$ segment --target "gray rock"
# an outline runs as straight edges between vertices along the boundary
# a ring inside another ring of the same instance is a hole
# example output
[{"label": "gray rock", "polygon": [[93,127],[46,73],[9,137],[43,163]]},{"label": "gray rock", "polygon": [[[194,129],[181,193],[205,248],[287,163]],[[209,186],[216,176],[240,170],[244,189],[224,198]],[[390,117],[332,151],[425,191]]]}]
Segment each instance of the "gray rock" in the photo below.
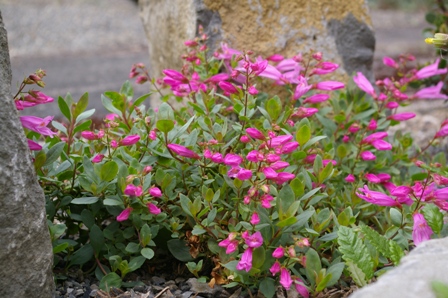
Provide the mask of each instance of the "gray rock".
[{"label": "gray rock", "polygon": [[215,298],[224,297],[229,297],[230,295],[225,289],[218,285],[216,285],[212,288],[206,283],[199,282],[196,278],[191,278],[187,280],[187,282],[190,286],[190,291],[205,297],[211,297]]},{"label": "gray rock", "polygon": [[54,285],[52,272],[53,254],[48,228],[46,222],[44,194],[37,180],[26,139],[11,94],[11,72],[7,36],[2,18],[0,14],[0,100],[2,104],[0,111],[0,126],[2,130],[2,143],[0,147],[0,201],[2,208],[0,215],[0,265],[0,297],[52,297],[54,293]]},{"label": "gray rock", "polygon": [[350,298],[394,298],[398,297],[415,298],[419,298],[423,297],[428,298],[436,297],[431,288],[432,281],[439,281],[448,284],[448,238],[430,240],[425,242],[420,245],[403,258],[399,266],[380,277],[378,281],[359,290],[350,296]]}]

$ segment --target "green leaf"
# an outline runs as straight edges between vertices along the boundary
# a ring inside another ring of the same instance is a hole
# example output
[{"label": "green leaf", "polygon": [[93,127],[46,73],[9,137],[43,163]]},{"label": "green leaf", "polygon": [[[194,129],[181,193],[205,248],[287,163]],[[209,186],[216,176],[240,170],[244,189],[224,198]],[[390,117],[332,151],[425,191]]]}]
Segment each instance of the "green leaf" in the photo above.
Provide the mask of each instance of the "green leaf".
[{"label": "green leaf", "polygon": [[77,198],[72,200],[71,203],[74,204],[84,204],[88,205],[89,204],[93,204],[97,202],[98,201],[98,197],[83,197],[81,198]]},{"label": "green leaf", "polygon": [[152,93],[148,93],[146,94],[145,94],[141,96],[134,101],[132,105],[132,109],[134,109],[136,107],[140,106],[151,94]]},{"label": "green leaf", "polygon": [[174,120],[174,112],[170,105],[164,102],[160,105],[157,115],[159,119],[161,119],[168,120],[166,119],[173,120]]},{"label": "green leaf", "polygon": [[82,265],[86,263],[92,259],[94,255],[94,251],[91,245],[90,244],[86,244],[76,251],[70,258],[69,263],[69,267],[73,265]]},{"label": "green leaf", "polygon": [[86,121],[79,125],[75,127],[73,131],[75,132],[73,133],[83,132],[81,131],[89,130],[91,126],[92,122],[93,121],[89,119],[89,120]]},{"label": "green leaf", "polygon": [[91,244],[97,256],[104,246],[105,241],[104,238],[102,230],[101,230],[96,224],[92,226],[89,233],[90,241]]},{"label": "green leaf", "polygon": [[122,284],[122,280],[119,275],[114,272],[111,272],[106,275],[101,279],[99,287],[100,287],[100,289],[105,291],[109,293],[112,288],[121,288]]},{"label": "green leaf", "polygon": [[117,115],[122,115],[122,111],[118,109],[113,105],[111,100],[105,96],[103,95],[101,95],[101,100],[103,105],[106,109],[107,110],[112,113],[119,114]]},{"label": "green leaf", "polygon": [[320,292],[326,288],[329,282],[332,278],[332,274],[330,273],[326,274],[326,270],[324,269],[322,269],[319,274],[321,278],[322,275],[324,277],[320,279],[319,280],[316,287],[316,292]]},{"label": "green leaf", "polygon": [[311,248],[307,251],[306,256],[306,264],[305,268],[306,270],[306,274],[311,284],[315,285],[317,274],[320,272],[321,268],[321,262],[320,258],[318,254],[314,249]]},{"label": "green leaf", "polygon": [[53,254],[56,254],[65,250],[69,245],[69,243],[68,242],[64,242],[62,243],[61,243],[53,247]]},{"label": "green leaf", "polygon": [[345,268],[345,264],[341,262],[331,265],[327,270],[327,274],[331,274],[331,280],[330,278],[326,285],[328,287],[330,287],[336,284],[339,280],[344,268]]},{"label": "green leaf", "polygon": [[119,115],[120,114],[124,113],[126,105],[125,106],[125,102],[126,100],[124,95],[123,97],[123,94],[113,91],[108,91],[104,93],[111,101],[112,105],[118,110],[120,111]]},{"label": "green leaf", "polygon": [[446,283],[439,281],[432,281],[431,284],[432,291],[433,291],[436,297],[437,298],[444,298],[448,297],[448,286]]},{"label": "green leaf", "polygon": [[404,255],[404,251],[403,250],[395,241],[391,240],[389,240],[390,255],[390,259],[394,262],[395,265],[398,265],[401,259]]},{"label": "green leaf", "polygon": [[88,118],[94,114],[96,110],[95,109],[91,109],[82,113],[76,118],[75,125],[82,121],[83,120]]},{"label": "green leaf", "polygon": [[279,193],[277,198],[278,204],[278,208],[279,216],[280,220],[281,220],[285,219],[287,210],[288,210],[295,200],[295,196],[293,191],[291,187],[287,184],[282,187],[282,188]]},{"label": "green leaf", "polygon": [[118,166],[116,162],[111,160],[102,165],[100,173],[100,179],[108,182],[114,179],[116,176],[118,172]]},{"label": "green leaf", "polygon": [[140,240],[142,247],[146,247],[150,242],[152,238],[152,233],[150,227],[145,223],[142,227],[140,231]]},{"label": "green leaf", "polygon": [[259,285],[259,292],[262,293],[263,296],[267,298],[271,298],[274,297],[276,289],[275,280],[269,277],[267,277],[262,280]]},{"label": "green leaf", "polygon": [[130,259],[129,266],[129,272],[130,272],[134,271],[138,269],[143,265],[146,260],[146,258],[142,256],[138,256]]},{"label": "green leaf", "polygon": [[342,212],[338,215],[337,220],[338,218],[338,223],[343,226],[348,226],[350,223],[351,218],[353,217],[353,213],[351,207],[349,206]]},{"label": "green leaf", "polygon": [[333,164],[332,162],[328,162],[328,163],[324,168],[319,174],[318,176],[318,180],[320,184],[324,182],[325,180],[325,179],[329,178],[333,171]]},{"label": "green leaf", "polygon": [[161,119],[156,122],[156,128],[160,131],[164,133],[168,133],[170,131],[174,128],[174,121],[169,119]]},{"label": "green leaf", "polygon": [[81,213],[81,217],[82,221],[87,228],[90,229],[95,223],[95,219],[92,213],[89,209],[83,209]]},{"label": "green leaf", "polygon": [[70,109],[63,97],[62,99],[59,95],[58,100],[58,105],[61,112],[70,122],[71,120],[71,114]]},{"label": "green leaf", "polygon": [[65,142],[59,142],[51,147],[46,154],[46,160],[44,164],[44,166],[47,166],[55,162],[60,156],[66,144]]},{"label": "green leaf", "polygon": [[290,217],[286,218],[278,222],[276,225],[277,226],[281,228],[282,228],[293,225],[294,224],[298,221],[297,220],[295,217]]},{"label": "green leaf", "polygon": [[120,94],[124,94],[126,97],[131,98],[133,97],[134,93],[133,88],[129,80],[126,80],[128,81],[124,82],[120,89]]},{"label": "green leaf", "polygon": [[42,150],[36,154],[34,161],[34,166],[37,173],[37,170],[41,168],[44,164],[46,160],[46,155],[44,151]]},{"label": "green leaf", "polygon": [[124,206],[124,204],[122,200],[117,196],[107,196],[106,199],[103,200],[103,204],[107,206]]},{"label": "green leaf", "polygon": [[366,278],[369,280],[373,277],[374,270],[373,266],[374,264],[370,254],[365,244],[361,240],[358,236],[351,228],[340,226],[338,233],[338,238],[339,250],[342,254],[343,259],[347,262],[350,261],[354,263],[360,269],[364,272]]},{"label": "green leaf", "polygon": [[428,224],[431,228],[435,234],[440,234],[441,231],[443,227],[443,215],[440,210],[436,205],[430,204],[426,204],[424,208],[423,207],[422,212]]},{"label": "green leaf", "polygon": [[305,186],[301,179],[300,179],[296,177],[290,183],[290,185],[293,191],[296,198],[302,196],[304,192]]},{"label": "green leaf", "polygon": [[254,268],[261,268],[264,264],[266,256],[266,252],[263,246],[262,246],[255,248],[253,251],[253,262],[252,264]]},{"label": "green leaf", "polygon": [[194,217],[190,210],[191,210],[192,206],[192,203],[190,199],[186,196],[182,194],[180,194],[180,200],[181,206],[184,212],[188,215]]},{"label": "green leaf", "polygon": [[346,264],[348,269],[353,280],[359,287],[363,287],[367,285],[366,279],[366,275],[365,274],[353,261],[349,260],[345,262],[347,263]]},{"label": "green leaf", "polygon": [[280,114],[282,110],[282,104],[280,98],[277,96],[273,97],[266,101],[265,107],[272,120],[276,121]]},{"label": "green leaf", "polygon": [[144,257],[149,260],[153,258],[155,254],[153,250],[150,248],[143,248],[141,251],[141,255]]},{"label": "green leaf", "polygon": [[402,223],[402,216],[401,212],[397,209],[395,208],[391,208],[389,212],[390,212],[390,217],[393,225],[400,227]]},{"label": "green leaf", "polygon": [[172,239],[167,242],[168,249],[174,257],[180,261],[185,262],[189,262],[194,260],[191,255],[189,251],[189,248],[184,240],[180,239]]},{"label": "green leaf", "polygon": [[310,140],[311,136],[311,130],[309,126],[310,125],[304,125],[300,127],[296,134],[296,139],[298,143],[302,146],[303,145]]},{"label": "green leaf", "polygon": [[54,120],[51,123],[53,127],[60,131],[66,135],[68,134],[67,132],[67,128],[65,126],[58,122]]},{"label": "green leaf", "polygon": [[125,250],[130,253],[133,254],[139,251],[140,249],[140,245],[137,243],[133,242],[129,242],[126,247]]},{"label": "green leaf", "polygon": [[[83,112],[84,112],[88,105],[89,100],[88,99],[88,92],[84,93],[76,104],[75,107],[73,114],[73,118],[77,119],[79,115]],[[78,119],[77,122],[79,122]]]},{"label": "green leaf", "polygon": [[378,251],[386,257],[391,259],[391,253],[389,243],[389,239],[388,239],[384,236],[380,234],[376,231],[366,225],[360,225],[361,231],[368,240],[369,240],[370,244],[374,246],[377,250]]}]

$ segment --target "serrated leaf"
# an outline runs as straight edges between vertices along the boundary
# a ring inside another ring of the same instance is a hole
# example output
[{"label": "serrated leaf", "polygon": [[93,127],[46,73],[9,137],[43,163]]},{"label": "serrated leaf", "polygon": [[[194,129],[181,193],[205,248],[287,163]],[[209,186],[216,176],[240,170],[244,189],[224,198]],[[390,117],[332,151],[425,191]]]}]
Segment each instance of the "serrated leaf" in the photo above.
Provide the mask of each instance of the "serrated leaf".
[{"label": "serrated leaf", "polygon": [[390,255],[390,259],[394,262],[395,265],[398,265],[401,259],[404,255],[404,251],[403,250],[395,241],[391,240],[389,240]]},{"label": "serrated leaf", "polygon": [[352,261],[360,269],[364,272],[366,278],[369,280],[373,277],[374,270],[373,266],[374,264],[370,254],[366,246],[358,236],[351,228],[340,226],[338,233],[338,238],[339,250],[342,254],[343,259],[347,262],[348,261]]},{"label": "serrated leaf", "polygon": [[366,225],[360,225],[361,231],[364,235],[369,241],[371,245],[372,245],[382,254],[387,258],[391,258],[391,253],[389,243],[390,243],[388,239],[384,236],[380,234],[376,231]]},{"label": "serrated leaf", "polygon": [[346,262],[347,267],[354,282],[360,287],[367,285],[366,278],[365,274],[364,273],[353,261],[349,260]]}]

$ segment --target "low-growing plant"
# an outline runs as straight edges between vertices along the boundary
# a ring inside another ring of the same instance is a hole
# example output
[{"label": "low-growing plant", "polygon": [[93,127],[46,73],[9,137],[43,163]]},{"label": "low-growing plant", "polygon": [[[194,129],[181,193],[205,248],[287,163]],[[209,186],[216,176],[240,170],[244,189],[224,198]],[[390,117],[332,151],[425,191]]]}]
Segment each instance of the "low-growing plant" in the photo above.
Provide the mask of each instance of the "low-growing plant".
[{"label": "low-growing plant", "polygon": [[[183,58],[187,62],[181,71],[166,69],[162,79],[151,78],[143,64],[132,66],[130,77],[152,86],[150,93],[135,99],[131,83],[127,81],[118,92],[108,90],[100,99],[109,112],[102,127],[92,128],[93,110],[87,110],[88,94],[75,101],[69,94],[56,100],[64,119],[39,121],[24,126],[33,145],[36,172],[46,196],[47,216],[54,247],[56,267],[68,269],[73,266],[95,273],[103,288],[129,286],[125,276],[150,262],[166,249],[194,275],[212,286],[242,287],[248,296],[257,291],[268,297],[274,297],[278,283],[286,289],[294,288],[304,297],[336,287],[363,286],[400,262],[401,257],[415,245],[447,234],[442,215],[448,208],[448,183],[445,153],[429,156],[427,149],[438,144],[448,133],[448,122],[444,122],[428,144],[415,144],[410,133],[389,134],[388,129],[402,121],[411,121],[415,113],[398,113],[398,108],[417,99],[444,99],[440,83],[414,92],[408,88],[415,82],[446,73],[436,62],[419,70],[407,67],[413,56],[402,56],[399,61],[386,57],[385,64],[396,69],[399,78],[377,81],[374,88],[362,73],[355,74],[353,87],[323,78],[338,69],[338,65],[324,60],[322,53],[317,52],[285,58],[277,54],[267,58],[257,57],[250,51],[242,52],[223,45],[218,52],[207,56],[206,36],[185,42],[189,50]],[[15,97],[18,108],[37,102],[31,90],[27,96],[22,88]],[[146,107],[149,96],[159,97],[162,102],[159,107]],[[58,132],[46,128],[49,121]],[[276,95],[280,85],[286,89]]]}]

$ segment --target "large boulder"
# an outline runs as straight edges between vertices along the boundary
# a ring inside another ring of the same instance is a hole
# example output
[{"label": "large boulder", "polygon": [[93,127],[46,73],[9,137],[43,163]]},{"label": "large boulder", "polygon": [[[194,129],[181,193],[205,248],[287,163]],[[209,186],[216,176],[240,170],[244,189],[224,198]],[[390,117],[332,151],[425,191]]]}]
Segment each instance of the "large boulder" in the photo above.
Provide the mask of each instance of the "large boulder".
[{"label": "large boulder", "polygon": [[139,0],[140,13],[149,43],[150,71],[153,76],[159,76],[164,68],[179,68],[183,65],[180,57],[185,51],[183,41],[196,37],[198,25],[202,25],[210,38],[208,45],[212,52],[218,48],[222,41],[239,50],[249,49],[266,57],[277,52],[290,58],[300,52],[305,53],[312,49],[323,52],[325,60],[339,63],[342,67],[333,75],[333,79],[345,80],[356,71],[361,71],[372,79],[372,66],[375,43],[370,16],[365,0],[322,0],[318,1],[298,0],[270,1],[272,0],[244,1],[212,0]]},{"label": "large boulder", "polygon": [[38,183],[27,142],[11,95],[11,70],[6,31],[0,14],[0,99],[2,103],[0,111],[0,125],[2,137],[0,148],[0,205],[2,209],[0,215],[0,297],[52,297],[54,292],[54,285],[52,271],[53,256],[50,238],[46,221],[44,193]]},{"label": "large boulder", "polygon": [[436,239],[424,242],[403,258],[399,266],[393,269],[379,278],[378,281],[361,289],[349,297],[352,298],[395,298],[399,297],[414,298],[419,298],[423,297],[428,298],[436,297],[432,291],[431,282],[438,281],[448,284],[448,237],[441,239]]}]

